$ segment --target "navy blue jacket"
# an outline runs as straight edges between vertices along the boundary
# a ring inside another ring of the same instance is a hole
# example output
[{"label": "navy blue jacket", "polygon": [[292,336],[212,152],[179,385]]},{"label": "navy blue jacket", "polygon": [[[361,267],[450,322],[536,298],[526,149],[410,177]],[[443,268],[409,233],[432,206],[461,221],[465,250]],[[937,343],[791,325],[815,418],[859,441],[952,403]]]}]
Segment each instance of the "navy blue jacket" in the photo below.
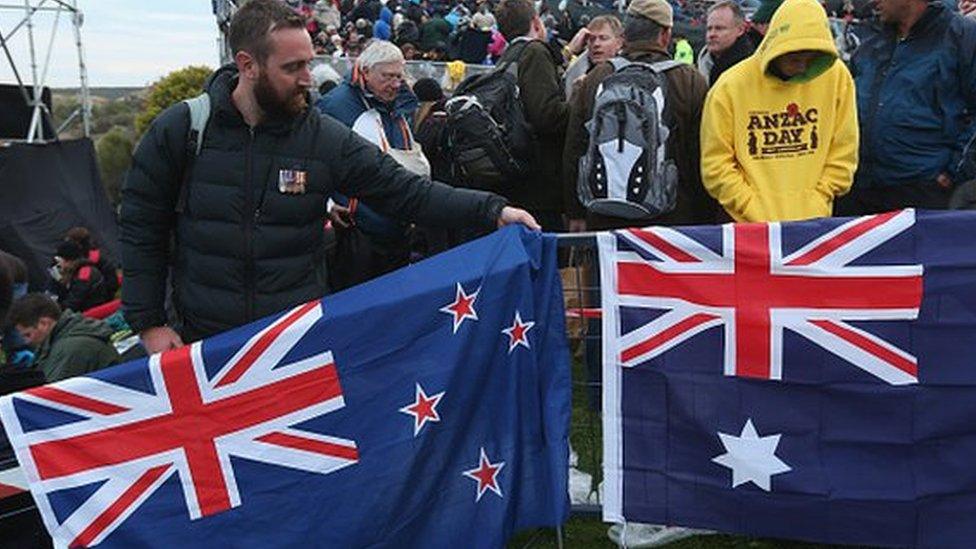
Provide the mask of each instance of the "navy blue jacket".
[{"label": "navy blue jacket", "polygon": [[957,182],[964,148],[976,129],[972,116],[976,113],[976,22],[950,10],[937,0],[931,3],[922,17],[913,27],[905,40],[899,40],[893,27],[880,28],[864,41],[853,57],[851,70],[856,82],[858,111],[861,131],[860,162],[854,185],[864,188],[934,181],[942,173],[946,173]]}]

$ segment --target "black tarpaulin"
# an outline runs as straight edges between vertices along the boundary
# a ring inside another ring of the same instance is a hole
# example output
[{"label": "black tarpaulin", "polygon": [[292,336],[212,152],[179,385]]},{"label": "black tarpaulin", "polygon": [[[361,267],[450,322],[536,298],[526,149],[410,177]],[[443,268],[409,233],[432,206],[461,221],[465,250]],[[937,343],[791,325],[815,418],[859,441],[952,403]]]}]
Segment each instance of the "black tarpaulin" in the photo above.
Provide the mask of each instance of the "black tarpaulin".
[{"label": "black tarpaulin", "polygon": [[30,285],[32,290],[43,289],[47,279],[46,269],[51,265],[55,249],[69,228],[76,226],[85,226],[91,231],[98,245],[108,257],[118,264],[118,235],[115,215],[105,194],[97,167],[94,147],[90,139],[81,139],[39,144],[16,143],[0,148],[0,248],[21,258],[27,263],[30,271]]}]

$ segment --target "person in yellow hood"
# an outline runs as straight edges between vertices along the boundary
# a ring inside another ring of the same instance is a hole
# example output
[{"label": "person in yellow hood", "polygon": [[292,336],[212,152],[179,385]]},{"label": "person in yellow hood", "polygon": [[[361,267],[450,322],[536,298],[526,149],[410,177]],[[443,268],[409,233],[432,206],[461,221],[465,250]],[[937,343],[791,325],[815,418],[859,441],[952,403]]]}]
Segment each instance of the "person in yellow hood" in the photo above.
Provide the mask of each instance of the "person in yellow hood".
[{"label": "person in yellow hood", "polygon": [[814,0],[786,0],[776,12],[770,23],[767,35],[754,54],[724,73],[711,89],[704,107],[701,135],[703,185],[735,221],[754,222],[804,219],[831,215],[833,199],[846,193],[850,187],[857,164],[858,128],[853,78],[838,57],[824,9]]}]

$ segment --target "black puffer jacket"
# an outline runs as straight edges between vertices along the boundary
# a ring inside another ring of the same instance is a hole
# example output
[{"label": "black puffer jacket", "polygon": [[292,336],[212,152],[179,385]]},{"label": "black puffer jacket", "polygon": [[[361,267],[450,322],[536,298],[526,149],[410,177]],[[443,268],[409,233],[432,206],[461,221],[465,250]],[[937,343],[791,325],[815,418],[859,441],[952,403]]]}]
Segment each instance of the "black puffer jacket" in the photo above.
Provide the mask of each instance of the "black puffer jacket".
[{"label": "black puffer jacket", "polygon": [[[403,220],[444,227],[493,225],[506,201],[497,195],[452,188],[412,174],[345,126],[310,109],[292,120],[273,120],[249,129],[230,98],[238,78],[236,68],[224,67],[209,79],[208,90],[213,105],[201,153],[192,164],[184,213],[174,213],[187,157],[188,109],[182,102],[162,112],[139,143],[123,190],[120,222],[124,281],[122,296],[126,320],[135,331],[165,324],[164,297],[173,229],[175,233],[175,255],[172,259],[174,301],[182,323],[181,334],[186,341],[199,339],[326,294],[327,286],[323,263],[323,227],[326,199],[336,191],[357,197],[378,211]],[[286,194],[278,189],[282,170],[305,173],[304,193]]]},{"label": "black puffer jacket", "polygon": [[713,87],[723,73],[733,66],[752,55],[756,48],[748,34],[743,34],[726,50],[719,57],[713,57],[714,63],[709,74],[709,82]]}]

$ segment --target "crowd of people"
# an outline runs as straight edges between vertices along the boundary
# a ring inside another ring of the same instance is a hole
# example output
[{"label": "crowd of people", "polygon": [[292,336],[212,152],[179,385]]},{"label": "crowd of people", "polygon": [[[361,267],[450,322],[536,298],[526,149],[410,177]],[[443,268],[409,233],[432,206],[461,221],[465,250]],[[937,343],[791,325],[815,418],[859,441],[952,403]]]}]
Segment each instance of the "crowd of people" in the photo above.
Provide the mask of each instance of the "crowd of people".
[{"label": "crowd of people", "polygon": [[[148,132],[127,182],[122,211],[125,315],[151,352],[182,344],[284,308],[298,301],[360,283],[491,230],[487,221],[537,223],[547,231],[600,230],[650,224],[708,224],[723,221],[777,221],[834,215],[859,215],[904,207],[967,207],[976,202],[976,1],[963,0],[954,9],[940,0],[877,0],[872,25],[862,25],[856,48],[844,55],[828,21],[828,7],[814,0],[716,0],[708,5],[688,0],[631,0],[621,15],[618,5],[564,2],[553,8],[526,0],[489,0],[448,5],[436,1],[358,0],[344,3],[254,0],[257,15],[306,32],[275,53],[291,64],[282,66],[289,92],[269,84],[271,51],[235,56],[237,67],[217,73],[209,90],[215,109],[241,113],[243,128],[321,113],[304,121],[311,135],[297,141],[320,146],[312,134],[342,135],[341,126],[376,146],[373,152],[344,136],[343,165],[351,156],[363,161],[336,174],[332,147],[313,161],[293,161],[271,184],[283,194],[305,194],[308,174],[325,169],[335,179],[314,191],[326,204],[329,231],[336,238],[326,261],[319,250],[324,241],[315,224],[319,209],[311,201],[305,213],[278,212],[262,190],[246,238],[260,239],[261,221],[274,225],[299,222],[313,248],[297,254],[294,276],[268,271],[273,288],[262,282],[259,259],[238,287],[214,277],[230,252],[220,240],[210,239],[215,213],[197,214],[192,206],[176,206],[191,241],[198,225],[200,242],[168,258],[172,217],[157,206],[172,201],[195,178],[141,157],[160,148],[184,149],[171,141],[180,131]],[[6,362],[29,365],[43,357],[43,339],[34,328],[43,314],[56,323],[117,296],[120,279],[82,228],[74,228],[57,248],[47,296],[27,296],[23,263],[6,253],[0,257],[0,305],[9,310],[3,338]],[[449,98],[438,81],[423,79],[410,83],[404,66],[413,56],[444,48],[446,58],[495,63],[498,68],[468,80]],[[307,64],[323,51],[354,57],[352,74],[322,91],[315,104],[306,106],[305,93],[314,84]],[[174,275],[187,277],[171,304],[179,310],[181,334],[170,328],[163,310],[166,265],[175,265]],[[177,200],[220,196],[238,183],[203,179]],[[681,19],[703,24],[706,33],[700,50],[675,30]],[[263,163],[281,163],[282,145],[254,140]],[[295,244],[246,243],[247,249],[265,248],[278,266],[285,260],[275,255]],[[160,128],[183,117],[177,106],[156,120]],[[292,159],[307,157],[307,144],[285,144]],[[230,38],[261,42],[260,30],[245,29]],[[850,19],[862,8],[848,0],[836,7]],[[485,33],[469,55],[458,54],[475,42],[468,32]],[[238,97],[244,78],[253,81],[252,95]],[[163,173],[177,180],[174,187],[152,183]],[[189,166],[211,163],[208,147]],[[220,125],[211,127],[207,139],[218,139]],[[437,203],[452,211],[434,215]]]},{"label": "crowd of people", "polygon": [[[0,252],[0,322],[4,355],[3,392],[82,374],[119,362],[108,324],[81,314],[121,294],[122,314],[148,354],[172,349],[386,273],[422,257],[511,223],[560,233],[642,226],[781,221],[873,213],[908,207],[939,209],[976,205],[976,0],[874,0],[875,16],[852,36],[830,24],[828,8],[853,21],[864,7],[848,0],[832,8],[813,0],[673,0],[550,4],[521,0],[473,0],[448,4],[434,0],[248,1],[232,19],[228,36],[235,60],[208,80],[206,132],[195,131],[188,104],[176,104],[157,117],[139,144],[122,193],[120,220],[122,274],[101,255],[85,228],[72,229],[57,247],[47,292],[28,293],[26,268],[19,258]],[[449,94],[431,78],[409,83],[405,63],[418,57],[494,64],[496,69],[469,77]],[[311,63],[317,55],[348,56],[354,65],[348,77],[324,87],[310,105]],[[700,47],[682,22],[705,27]],[[34,375],[5,377],[11,370]]]},{"label": "crowd of people", "polygon": [[[487,188],[528,209],[547,231],[596,230],[642,224],[678,224],[799,219],[830,215],[857,215],[904,207],[947,208],[953,195],[967,197],[965,183],[974,177],[973,117],[976,112],[976,14],[971,1],[963,0],[957,12],[938,0],[877,0],[877,16],[860,26],[854,45],[830,22],[824,5],[813,1],[782,8],[783,0],[765,0],[750,8],[735,0],[713,1],[701,15],[707,31],[700,51],[675,31],[677,10],[673,2],[632,0],[622,17],[614,12],[594,17],[567,41],[554,41],[542,9],[531,3],[505,0],[493,8],[495,27],[508,45],[495,63],[517,66],[518,106],[532,132],[532,150],[516,177],[486,186],[463,165],[460,138],[451,135],[450,101],[432,80],[422,79],[409,88],[404,68],[409,55],[389,41],[373,40],[354,64],[353,75],[318,102],[319,109],[360,133],[410,169],[416,162],[403,162],[404,154],[425,162],[421,173],[456,186]],[[634,160],[629,150],[599,151],[594,126],[605,129],[608,118],[593,110],[608,78],[620,70],[613,58],[643,65],[678,59],[682,66],[666,67],[662,110],[668,135],[664,158],[674,165],[677,179],[675,203],[655,217],[614,216],[582,203],[581,188],[600,194],[601,177],[608,187],[641,188],[639,169],[653,173],[657,166]],[[372,258],[371,269],[354,268],[349,280],[354,284],[407,263],[410,257],[411,234],[450,245],[459,238],[385,222],[364,204],[358,204],[359,224],[350,218],[346,196],[331,206],[341,243],[354,231],[355,251]],[[859,7],[848,1],[834,7],[852,20]],[[362,251],[372,239],[384,261]]]},{"label": "crowd of people", "polygon": [[327,0],[313,2],[289,0],[288,4],[305,20],[316,54],[354,58],[361,53],[367,42],[373,39],[389,41],[397,45],[408,60],[425,59],[437,61],[459,60],[475,64],[488,62],[504,48],[504,40],[496,29],[490,3],[472,1],[455,3],[408,0],[398,1],[361,0],[334,3]]},{"label": "crowd of people", "polygon": [[[468,64],[496,64],[509,41],[499,30],[494,13],[500,0],[286,0],[287,5],[303,18],[317,55],[355,59],[371,39],[387,40],[400,47],[407,60],[462,61]],[[551,0],[535,2],[547,32],[546,41],[567,44],[596,17],[622,13],[627,4],[626,0]],[[686,36],[697,51],[703,45],[708,13],[713,0],[670,0],[676,33]],[[823,0],[823,5],[839,30],[872,18],[872,0]],[[746,15],[764,11],[761,0],[734,0]],[[958,8],[964,12],[971,11],[971,0],[960,0]]]},{"label": "crowd of people", "polygon": [[[317,0],[287,0],[287,5],[303,18],[317,54],[337,57],[356,58],[371,39],[390,41],[399,47],[407,60],[460,61],[470,64],[496,64],[509,41],[499,30],[494,13],[499,0]],[[621,12],[620,0],[562,0],[557,2],[539,2],[538,9],[546,30],[546,41],[567,43],[596,17]],[[672,0],[676,20],[690,29],[693,34],[703,36],[707,0]],[[758,6],[758,0],[742,0],[749,6]]]}]

